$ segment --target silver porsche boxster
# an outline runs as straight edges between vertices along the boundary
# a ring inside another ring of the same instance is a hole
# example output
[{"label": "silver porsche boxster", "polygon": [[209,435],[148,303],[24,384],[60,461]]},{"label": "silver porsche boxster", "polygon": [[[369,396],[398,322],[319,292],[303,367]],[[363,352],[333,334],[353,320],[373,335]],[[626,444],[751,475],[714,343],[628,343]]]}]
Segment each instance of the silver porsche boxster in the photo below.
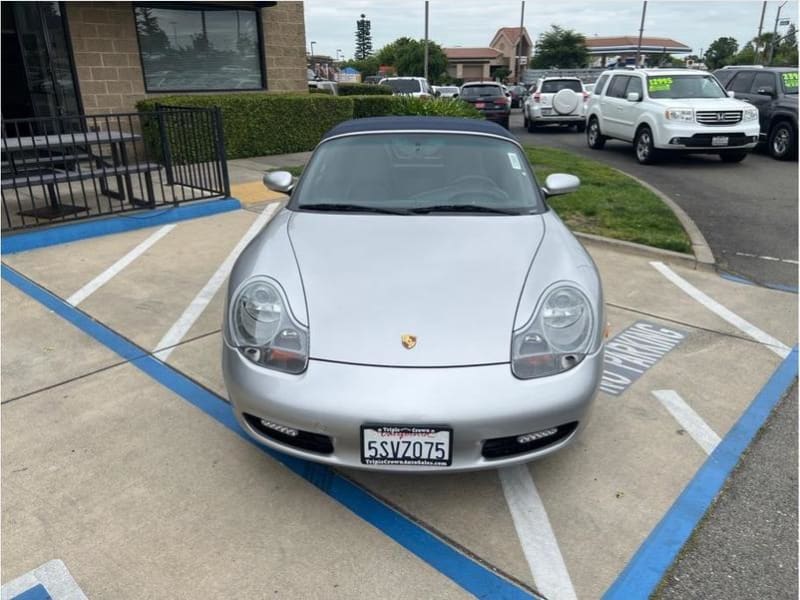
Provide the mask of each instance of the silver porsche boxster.
[{"label": "silver porsche boxster", "polygon": [[572,175],[552,174],[540,187],[518,141],[502,127],[489,122],[437,117],[386,117],[360,119],[337,125],[324,136],[296,185],[289,172],[272,172],[263,177],[268,188],[290,193],[290,199],[240,256],[230,276],[224,322],[223,371],[236,419],[253,438],[282,452],[330,465],[392,471],[455,471],[499,467],[540,457],[568,445],[584,426],[602,374],[604,313],[601,283],[593,261],[546,203],[546,197],[576,190],[580,182]]}]

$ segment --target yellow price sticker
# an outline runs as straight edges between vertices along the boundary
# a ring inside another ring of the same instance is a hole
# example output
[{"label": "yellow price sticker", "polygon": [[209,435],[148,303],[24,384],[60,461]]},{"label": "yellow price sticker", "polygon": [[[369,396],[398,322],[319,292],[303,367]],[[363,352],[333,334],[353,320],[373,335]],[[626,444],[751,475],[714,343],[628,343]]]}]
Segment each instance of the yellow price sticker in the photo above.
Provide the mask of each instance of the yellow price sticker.
[{"label": "yellow price sticker", "polygon": [[648,79],[648,90],[651,92],[664,91],[668,91],[672,88],[673,79],[670,77],[652,77]]}]

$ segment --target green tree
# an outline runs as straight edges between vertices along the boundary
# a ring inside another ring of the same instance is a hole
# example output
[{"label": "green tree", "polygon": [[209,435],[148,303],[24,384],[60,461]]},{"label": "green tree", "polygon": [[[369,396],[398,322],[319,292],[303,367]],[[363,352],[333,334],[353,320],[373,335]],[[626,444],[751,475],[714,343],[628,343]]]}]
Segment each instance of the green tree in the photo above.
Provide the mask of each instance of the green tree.
[{"label": "green tree", "polygon": [[773,64],[779,66],[792,66],[796,68],[798,65],[798,48],[797,31],[795,25],[791,24],[787,32],[778,42],[778,46],[773,60]]},{"label": "green tree", "polygon": [[552,25],[550,30],[541,34],[536,43],[536,53],[532,60],[532,67],[537,68],[576,68],[585,67],[588,62],[588,54],[585,44],[585,36],[572,30],[563,28],[557,25]]},{"label": "green tree", "polygon": [[136,7],[136,25],[139,35],[139,39],[143,52],[149,54],[156,54],[163,53],[171,47],[170,42],[166,34],[160,27],[157,17],[153,15],[152,8],[142,7]]},{"label": "green tree", "polygon": [[377,75],[380,64],[377,57],[373,55],[363,59],[355,59],[342,62],[342,67],[352,67],[361,73],[362,77],[373,75]]},{"label": "green tree", "polygon": [[754,45],[755,39],[752,41],[747,43],[732,59],[730,64],[745,65],[756,64],[756,46]]},{"label": "green tree", "polygon": [[510,69],[502,66],[496,68],[492,73],[492,77],[500,81],[500,82],[504,82],[508,78],[511,73]]},{"label": "green tree", "polygon": [[[390,65],[395,67],[398,75],[405,76],[424,76],[424,54],[425,46],[424,40],[416,40],[406,37],[402,37],[388,44],[379,50],[376,55],[379,65]],[[428,40],[428,71],[430,79],[435,82],[440,81],[446,75],[447,57],[439,44]]]},{"label": "green tree", "polygon": [[367,20],[365,14],[361,14],[360,18],[357,22],[355,51],[354,55],[355,59],[364,59],[372,55],[371,21]]},{"label": "green tree", "polygon": [[710,70],[717,69],[729,64],[733,64],[733,59],[739,48],[738,43],[733,37],[720,37],[710,45],[704,56],[704,61]]}]

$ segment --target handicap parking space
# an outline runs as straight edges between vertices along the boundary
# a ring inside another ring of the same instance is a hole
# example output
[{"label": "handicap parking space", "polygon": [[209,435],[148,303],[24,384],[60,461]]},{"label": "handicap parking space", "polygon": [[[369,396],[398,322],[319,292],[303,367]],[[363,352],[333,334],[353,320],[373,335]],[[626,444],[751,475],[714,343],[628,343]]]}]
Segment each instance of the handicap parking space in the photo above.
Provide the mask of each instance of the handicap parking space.
[{"label": "handicap parking space", "polygon": [[[276,597],[461,597],[467,590],[403,547],[406,543],[373,527],[365,513],[346,509],[321,486],[315,487],[139,369],[3,281],[3,393],[3,411],[3,572],[13,577],[54,558],[62,558],[89,597],[140,595],[188,597],[200,590],[220,595],[261,596],[276,589]],[[619,346],[620,372],[636,375],[599,393],[585,431],[571,447],[527,465],[473,473],[418,475],[342,470],[340,474],[424,529],[526,591],[537,590],[549,598],[599,598],[608,589],[708,457],[709,441],[725,437],[796,341],[797,315],[795,295],[722,280],[715,274],[672,265],[655,266],[650,259],[590,245],[604,283],[611,342],[623,332],[669,332],[638,348]],[[255,226],[273,213],[274,207],[182,221],[79,303],[79,309],[150,353],[169,346],[155,357],[225,399],[220,362],[225,263]],[[158,231],[152,228],[2,257],[5,264],[66,300]],[[48,362],[49,348],[69,348],[71,360]],[[38,341],[50,330],[53,344]],[[703,293],[719,306],[702,302]]]}]

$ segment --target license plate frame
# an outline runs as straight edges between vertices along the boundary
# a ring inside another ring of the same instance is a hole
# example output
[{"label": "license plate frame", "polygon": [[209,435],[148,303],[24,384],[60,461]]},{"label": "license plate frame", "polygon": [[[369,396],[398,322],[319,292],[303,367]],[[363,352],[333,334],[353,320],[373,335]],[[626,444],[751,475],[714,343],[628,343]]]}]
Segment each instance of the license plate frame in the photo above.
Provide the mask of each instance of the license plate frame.
[{"label": "license plate frame", "polygon": [[486,107],[486,103],[482,102],[476,102],[475,105],[476,108],[484,108]]},{"label": "license plate frame", "polygon": [[711,145],[715,147],[725,146],[729,146],[729,136],[712,136],[711,141]]},{"label": "license plate frame", "polygon": [[[406,425],[369,423],[360,426],[360,458],[362,464],[372,466],[400,467],[404,466],[423,467],[448,467],[452,465],[453,428],[447,426],[433,425]],[[386,449],[392,450],[391,456],[382,457],[379,452],[377,456],[368,456],[367,444],[371,441],[387,441]],[[436,443],[442,443],[446,440],[443,458],[431,457],[436,451]],[[413,446],[415,442],[420,443],[423,456],[417,457],[413,456],[418,448]],[[396,446],[390,446],[388,442],[395,442]],[[435,444],[427,447],[426,443]],[[405,456],[410,451],[412,456]],[[396,457],[399,450],[400,456]],[[408,445],[403,444],[408,441]]]}]

